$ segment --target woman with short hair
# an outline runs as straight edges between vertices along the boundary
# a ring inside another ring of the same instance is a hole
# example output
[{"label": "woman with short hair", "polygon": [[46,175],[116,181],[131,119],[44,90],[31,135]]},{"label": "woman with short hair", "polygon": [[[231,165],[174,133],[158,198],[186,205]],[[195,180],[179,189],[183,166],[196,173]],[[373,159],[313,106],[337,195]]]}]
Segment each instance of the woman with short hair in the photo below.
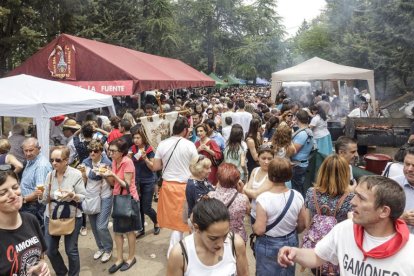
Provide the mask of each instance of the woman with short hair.
[{"label": "woman with short hair", "polygon": [[215,191],[209,193],[210,197],[218,199],[224,203],[229,211],[230,217],[230,226],[232,232],[239,234],[246,243],[247,237],[246,231],[244,225],[244,216],[250,212],[250,203],[248,198],[245,194],[241,193],[243,187],[243,183],[240,183],[240,173],[236,166],[232,164],[228,163],[222,163],[218,168],[218,183]]},{"label": "woman with short hair", "polygon": [[[127,156],[129,148],[127,142],[120,138],[112,141],[109,145],[108,153],[112,159],[112,170],[107,170],[103,175],[109,182],[111,186],[114,186],[113,191],[113,196],[122,195],[126,195],[130,194],[135,201],[134,203],[137,204],[136,209],[139,210],[139,198],[135,182],[135,168],[132,160]],[[113,229],[115,236],[115,240],[117,252],[117,261],[109,269],[109,273],[114,273],[119,270],[126,271],[136,263],[135,250],[136,236],[134,231],[140,231],[142,227],[139,213],[137,216],[133,216],[129,218],[113,218]],[[123,246],[124,240],[123,235],[126,235],[128,243],[128,256],[127,260],[124,260],[123,255]]]},{"label": "woman with short hair", "polygon": [[47,264],[44,260],[44,253],[47,247],[42,231],[36,217],[26,212],[18,212],[23,203],[18,177],[11,169],[10,165],[2,165],[0,172],[0,252],[0,275],[28,275],[49,276],[50,272]]},{"label": "woman with short hair", "polygon": [[195,230],[192,234],[184,238],[180,243],[175,245],[168,260],[167,273],[168,276],[196,275],[200,276],[215,275],[229,275],[248,276],[248,263],[244,241],[239,235],[230,231],[230,219],[228,210],[221,201],[207,197],[200,200],[194,207],[192,220]]},{"label": "woman with short hair", "polygon": [[103,155],[103,146],[101,142],[97,140],[92,140],[88,145],[89,157],[84,160],[81,166],[78,167],[82,174],[83,179],[86,184],[86,193],[89,198],[99,197],[100,203],[100,209],[98,213],[90,213],[90,210],[84,209],[85,214],[89,215],[89,220],[98,250],[93,256],[94,260],[100,259],[103,264],[109,261],[112,255],[113,241],[110,233],[108,229],[109,218],[112,210],[112,190],[106,179],[99,174],[100,171],[110,170],[112,163],[106,155]]},{"label": "woman with short hair", "polygon": [[[256,220],[253,226],[254,233],[258,236],[255,243],[256,265],[256,271],[257,275],[295,275],[295,267],[293,266],[286,268],[281,267],[277,262],[276,257],[280,248],[287,246],[297,247],[299,245],[297,234],[302,232],[305,228],[306,224],[306,214],[304,206],[304,199],[300,193],[292,189],[287,188],[285,183],[291,179],[292,175],[292,170],[290,160],[277,157],[269,163],[268,178],[272,185],[271,189],[261,194],[257,197],[256,216]],[[273,223],[278,220],[278,223]]]},{"label": "woman with short hair", "polygon": [[191,175],[187,182],[186,191],[186,196],[188,211],[188,218],[190,218],[193,208],[198,201],[201,197],[208,194],[209,192],[214,191],[214,187],[211,184],[207,179],[207,178],[211,171],[211,161],[203,155],[199,155],[199,156],[191,161],[189,169],[190,169]]},{"label": "woman with short hair", "polygon": [[[82,223],[81,202],[85,199],[86,193],[85,187],[81,172],[76,169],[69,166],[69,158],[70,152],[68,147],[64,146],[57,146],[52,149],[50,161],[52,162],[53,171],[49,173],[46,179],[43,196],[43,203],[47,203],[45,215],[45,238],[47,246],[47,255],[51,263],[56,275],[79,275],[80,271],[80,259],[78,247],[78,240]],[[49,233],[49,226],[50,214],[54,219],[61,218],[69,218],[76,217],[75,227],[72,233],[63,236],[65,245],[65,252],[68,258],[69,266],[68,270],[59,251],[59,247],[61,236],[54,236]]]}]

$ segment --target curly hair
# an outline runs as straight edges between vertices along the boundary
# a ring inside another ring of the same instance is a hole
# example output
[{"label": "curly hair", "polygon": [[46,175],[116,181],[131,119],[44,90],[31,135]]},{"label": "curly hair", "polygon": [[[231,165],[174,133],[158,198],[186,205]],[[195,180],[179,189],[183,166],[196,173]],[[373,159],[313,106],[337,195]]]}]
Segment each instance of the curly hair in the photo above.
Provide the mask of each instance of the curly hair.
[{"label": "curly hair", "polygon": [[285,124],[280,124],[277,128],[271,139],[271,143],[274,147],[276,151],[281,148],[285,148],[289,146],[291,144],[292,140],[292,130],[289,126]]}]

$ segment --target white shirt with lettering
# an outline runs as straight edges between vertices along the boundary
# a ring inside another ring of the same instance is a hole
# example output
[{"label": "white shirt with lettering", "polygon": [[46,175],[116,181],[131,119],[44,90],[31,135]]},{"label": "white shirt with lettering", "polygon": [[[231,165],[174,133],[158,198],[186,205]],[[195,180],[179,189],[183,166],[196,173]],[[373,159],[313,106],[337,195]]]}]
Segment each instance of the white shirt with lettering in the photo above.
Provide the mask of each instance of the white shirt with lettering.
[{"label": "white shirt with lettering", "polygon": [[[369,275],[410,276],[414,275],[414,262],[412,261],[414,249],[414,235],[410,234],[409,240],[401,250],[392,256],[382,259],[375,259],[368,257],[365,261],[362,253],[355,242],[353,228],[353,221],[348,219],[336,225],[315,247],[315,252],[320,258],[340,266],[340,276],[363,275],[361,276]],[[382,244],[392,238],[393,235],[384,238],[374,237],[364,232],[363,247],[366,252]]]}]

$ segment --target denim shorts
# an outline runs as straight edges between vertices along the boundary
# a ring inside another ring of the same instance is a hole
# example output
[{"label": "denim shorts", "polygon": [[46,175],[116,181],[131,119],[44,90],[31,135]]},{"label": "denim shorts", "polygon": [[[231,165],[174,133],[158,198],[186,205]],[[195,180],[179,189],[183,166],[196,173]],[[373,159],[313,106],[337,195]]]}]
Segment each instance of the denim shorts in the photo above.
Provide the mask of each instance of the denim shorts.
[{"label": "denim shorts", "polygon": [[281,267],[277,262],[277,257],[279,249],[285,246],[298,247],[298,239],[296,231],[284,237],[272,237],[264,235],[257,237],[255,245],[256,263],[256,276],[271,276],[275,275],[282,276],[295,276],[295,266],[290,266],[286,268]]}]

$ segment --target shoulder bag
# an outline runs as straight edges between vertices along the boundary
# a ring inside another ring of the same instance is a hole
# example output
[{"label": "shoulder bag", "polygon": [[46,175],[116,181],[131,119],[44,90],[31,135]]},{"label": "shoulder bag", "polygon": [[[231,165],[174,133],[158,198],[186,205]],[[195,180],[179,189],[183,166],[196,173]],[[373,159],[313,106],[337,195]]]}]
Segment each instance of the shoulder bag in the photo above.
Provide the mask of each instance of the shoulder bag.
[{"label": "shoulder bag", "polygon": [[85,215],[92,215],[99,214],[101,211],[101,195],[103,182],[100,185],[100,191],[98,195],[94,197],[87,197],[83,200],[82,205],[82,209]]},{"label": "shoulder bag", "polygon": [[50,195],[51,191],[52,179],[53,171],[50,173],[49,188],[48,202],[49,206],[48,205],[49,213],[49,221],[48,230],[50,235],[53,236],[57,236],[68,235],[72,234],[75,228],[76,215],[75,217],[65,218],[53,219],[51,208],[51,197]]},{"label": "shoulder bag", "polygon": [[139,205],[137,201],[133,198],[131,194],[130,195],[129,185],[127,185],[126,189],[128,193],[127,195],[122,195],[124,187],[123,189],[122,187],[119,195],[115,195],[113,201],[113,207],[112,218],[118,218],[116,219],[125,218],[139,217],[140,215]]},{"label": "shoulder bag", "polygon": [[[294,192],[292,189],[286,205],[285,206],[282,212],[277,218],[274,222],[269,225],[266,226],[265,234],[267,232],[276,226],[284,217],[291,205],[293,201],[294,196]],[[253,252],[254,258],[255,256],[255,241],[254,239],[257,235],[253,233],[249,235],[250,241],[250,246]],[[255,222],[255,217],[254,219],[251,215],[251,220],[252,226]]]}]

